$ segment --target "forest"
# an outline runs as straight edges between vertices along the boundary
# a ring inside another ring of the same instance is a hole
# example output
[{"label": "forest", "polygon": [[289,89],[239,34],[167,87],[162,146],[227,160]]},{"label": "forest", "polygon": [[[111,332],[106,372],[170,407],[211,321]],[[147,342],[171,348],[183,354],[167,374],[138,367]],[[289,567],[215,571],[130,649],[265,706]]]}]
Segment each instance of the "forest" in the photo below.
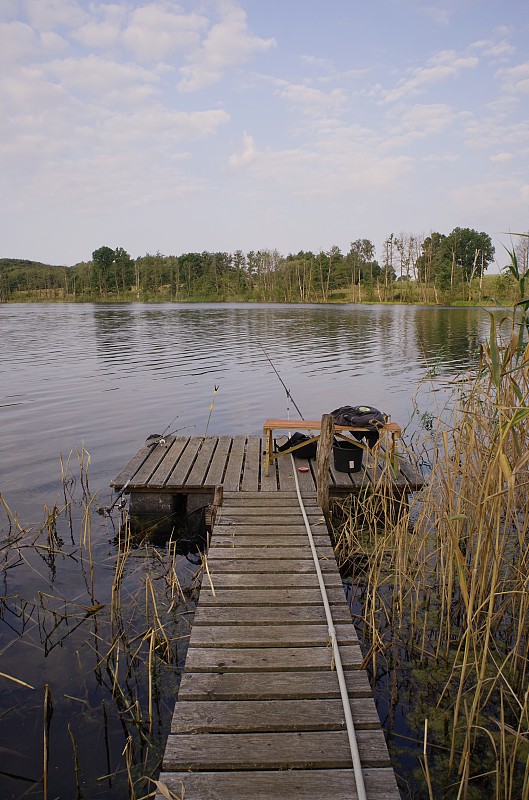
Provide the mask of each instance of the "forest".
[{"label": "forest", "polygon": [[[321,252],[302,251],[284,256],[274,249],[244,252],[194,252],[177,255],[149,254],[133,259],[123,247],[100,246],[93,251],[91,260],[70,266],[49,265],[29,260],[0,258],[0,302],[212,302],[237,301],[303,303],[319,302],[473,304],[486,301],[509,302],[514,294],[514,284],[508,273],[485,277],[485,272],[494,259],[495,251],[489,234],[467,228],[455,228],[449,235],[433,232],[427,236],[389,234],[383,244],[381,258],[377,260],[375,246],[367,239],[355,239],[346,253],[336,246]],[[522,270],[527,271],[528,252],[527,237],[522,237],[515,247]]]}]

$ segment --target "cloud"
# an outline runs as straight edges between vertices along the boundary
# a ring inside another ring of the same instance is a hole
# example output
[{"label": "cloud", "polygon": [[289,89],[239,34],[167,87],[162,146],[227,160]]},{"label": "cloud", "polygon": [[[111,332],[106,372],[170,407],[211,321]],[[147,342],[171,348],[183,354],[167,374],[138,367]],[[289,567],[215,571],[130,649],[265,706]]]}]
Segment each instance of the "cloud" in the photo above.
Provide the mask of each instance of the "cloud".
[{"label": "cloud", "polygon": [[34,55],[38,49],[38,37],[30,26],[22,22],[16,21],[10,22],[0,23],[0,63],[4,63],[10,67],[14,67],[17,63],[23,63]]},{"label": "cloud", "polygon": [[285,81],[277,81],[278,92],[282,99],[286,100],[289,106],[295,108],[305,115],[313,117],[320,117],[339,110],[344,107],[346,99],[345,93],[340,89],[336,88],[329,92],[325,92],[305,84],[296,84]]},{"label": "cloud", "polygon": [[455,118],[453,110],[446,104],[417,104],[406,109],[399,115],[397,123],[388,139],[384,143],[385,148],[405,147],[416,141],[437,135],[451,126]]},{"label": "cloud", "polygon": [[459,56],[454,50],[446,50],[437,54],[427,62],[427,66],[414,69],[409,78],[401,80],[396,88],[382,93],[385,103],[393,103],[399,101],[408,96],[415,96],[425,91],[434,85],[456,77],[463,70],[476,68],[480,60],[474,56]]},{"label": "cloud", "polygon": [[497,71],[497,75],[502,81],[504,90],[515,95],[525,95],[529,94],[529,61],[510,68],[503,68]]},{"label": "cloud", "polygon": [[135,10],[132,14],[128,25],[123,34],[123,42],[137,57],[143,60],[161,60],[174,55],[179,52],[198,47],[200,43],[200,31],[207,27],[208,20],[203,16],[197,13],[185,14],[170,9],[164,5],[155,3]]},{"label": "cloud", "polygon": [[510,162],[513,158],[513,154],[506,152],[500,152],[502,153],[497,153],[490,156],[490,161],[494,163],[500,164],[505,164]]},{"label": "cloud", "polygon": [[188,56],[189,64],[179,69],[182,77],[178,84],[179,90],[183,92],[197,91],[213,84],[220,80],[227,69],[243,63],[257,53],[265,52],[276,45],[275,39],[263,39],[253,35],[248,29],[245,11],[230,2],[221,3],[222,20],[210,29],[200,48]]},{"label": "cloud", "polygon": [[27,17],[31,25],[38,31],[46,31],[61,27],[71,28],[81,26],[88,18],[88,14],[76,0],[25,0],[25,8]]},{"label": "cloud", "polygon": [[253,137],[245,131],[243,135],[243,140],[242,149],[238,152],[232,154],[229,158],[229,168],[233,171],[237,171],[245,168],[257,159],[257,149]]},{"label": "cloud", "polygon": [[491,40],[484,39],[472,43],[469,47],[469,51],[477,51],[483,56],[487,57],[493,61],[497,61],[506,60],[515,53],[515,47],[505,40],[495,42]]}]

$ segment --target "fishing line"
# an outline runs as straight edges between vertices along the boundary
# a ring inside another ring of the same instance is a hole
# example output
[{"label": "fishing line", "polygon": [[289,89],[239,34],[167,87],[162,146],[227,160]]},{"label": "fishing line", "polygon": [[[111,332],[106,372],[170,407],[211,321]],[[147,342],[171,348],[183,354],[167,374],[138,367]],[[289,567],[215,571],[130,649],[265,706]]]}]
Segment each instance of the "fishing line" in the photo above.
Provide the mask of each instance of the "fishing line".
[{"label": "fishing line", "polygon": [[291,400],[301,419],[304,420],[304,417],[294,399],[290,391],[287,387],[285,383],[274,365],[270,357],[259,339],[257,341],[263,351],[264,354],[269,363],[284,389],[285,389],[287,400]]},{"label": "fishing line", "polygon": [[214,388],[212,403],[210,404],[208,417],[205,431],[204,436],[206,436],[208,431],[210,421],[213,410],[214,409],[215,397],[220,387],[220,385],[215,385]]}]

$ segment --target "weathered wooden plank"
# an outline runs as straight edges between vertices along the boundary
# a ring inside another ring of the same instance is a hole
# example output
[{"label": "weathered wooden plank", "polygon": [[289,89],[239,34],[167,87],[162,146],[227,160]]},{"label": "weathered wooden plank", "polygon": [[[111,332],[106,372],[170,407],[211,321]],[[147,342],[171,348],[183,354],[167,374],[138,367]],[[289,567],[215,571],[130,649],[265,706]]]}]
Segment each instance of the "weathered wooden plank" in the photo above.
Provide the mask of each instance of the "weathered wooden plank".
[{"label": "weathered wooden plank", "polygon": [[278,479],[277,470],[275,462],[272,462],[269,467],[269,475],[265,476],[265,456],[267,444],[266,438],[263,436],[261,440],[260,463],[261,467],[261,482],[260,486],[261,494],[266,493],[278,492]]},{"label": "weathered wooden plank", "polygon": [[[301,624],[284,625],[279,624],[257,625],[231,625],[201,626],[193,627],[189,647],[208,648],[245,648],[326,647],[329,641],[329,634],[327,624]],[[357,645],[358,639],[351,621],[349,624],[339,624],[335,626],[336,634],[339,645]]]},{"label": "weathered wooden plank", "polygon": [[[208,559],[208,563],[210,567],[210,572],[215,575],[222,573],[230,573],[237,572],[238,574],[255,573],[292,573],[296,574],[315,573],[315,567],[312,559],[301,559],[284,561],[280,559],[245,559],[239,562],[225,559],[216,559],[212,553]],[[322,561],[321,566],[322,571],[326,572],[337,569],[335,560],[333,556],[333,560]]]},{"label": "weathered wooden plank", "polygon": [[[216,547],[225,547],[250,548],[265,546],[272,548],[288,549],[293,548],[302,548],[308,545],[308,539],[307,534],[289,535],[280,534],[264,536],[261,534],[254,534],[250,535],[246,534],[240,535],[237,527],[233,526],[229,535],[224,535],[219,532],[215,532],[212,538],[212,544]],[[313,536],[316,546],[323,547],[330,546],[330,536],[326,533],[322,535]]]},{"label": "weathered wooden plank", "polygon": [[[243,736],[232,734],[169,735],[162,768],[169,771],[184,768],[193,770],[282,769],[322,769],[345,768],[351,765],[351,754],[346,731],[319,731],[296,733],[250,733]],[[389,766],[389,758],[382,730],[376,731],[359,731],[357,737],[359,753],[362,763],[368,766]]]},{"label": "weathered wooden plank", "polygon": [[191,469],[203,440],[201,437],[192,437],[188,442],[173,470],[171,474],[164,485],[168,488],[173,487],[181,487],[185,485],[186,479]]},{"label": "weathered wooden plank", "polygon": [[[242,607],[262,605],[265,614],[274,607],[287,605],[296,607],[305,606],[321,606],[322,602],[320,590],[316,584],[313,588],[257,588],[253,587],[249,588],[226,589],[219,586],[217,578],[214,583],[215,595],[213,595],[207,577],[203,583],[200,595],[199,607],[205,606],[209,609],[213,606],[238,606]],[[344,604],[345,598],[342,586],[337,585],[326,589],[328,598],[331,606]],[[350,610],[345,606],[348,614]]]},{"label": "weathered wooden plank", "polygon": [[217,437],[205,437],[202,441],[195,461],[186,481],[186,485],[190,486],[199,485],[205,485],[205,481],[218,440]]},{"label": "weathered wooden plank", "polygon": [[[310,605],[303,607],[288,605],[277,605],[271,607],[262,602],[255,602],[253,606],[227,606],[209,607],[200,603],[196,609],[193,621],[194,628],[201,625],[214,627],[220,625],[260,625],[278,624],[287,625],[303,623],[314,624],[326,624],[326,617],[320,594],[318,605]],[[332,616],[334,623],[343,623],[352,624],[351,615],[342,595],[340,605],[331,608]],[[316,591],[314,599],[318,599]]]},{"label": "weathered wooden plank", "polygon": [[[309,700],[270,700],[248,701],[239,700],[229,701],[208,700],[192,701],[179,700],[174,713],[171,728],[171,734],[228,733],[342,730],[346,728],[344,708],[341,699],[318,699]],[[350,699],[350,707],[354,724],[356,729],[376,729],[381,725],[373,699],[368,698]]]},{"label": "weathered wooden plank", "polygon": [[131,481],[131,486],[142,485],[147,485],[151,477],[164,459],[167,454],[171,449],[175,440],[167,440],[166,445],[156,445],[151,448],[151,453],[143,465],[138,470]]},{"label": "weathered wooden plank", "polygon": [[222,436],[218,438],[218,443],[206,474],[205,481],[206,485],[213,486],[218,486],[222,485],[223,476],[225,470],[232,441],[232,437],[228,436]]},{"label": "weathered wooden plank", "polygon": [[120,490],[130,478],[134,475],[141,465],[143,461],[152,451],[152,447],[149,447],[146,442],[118,474],[111,483],[111,487]]},{"label": "weathered wooden plank", "polygon": [[[260,672],[257,676],[253,673],[205,673],[187,672],[183,674],[178,694],[179,699],[190,700],[215,699],[220,700],[240,700],[285,699],[340,698],[340,690],[336,671],[327,670],[313,672]],[[347,691],[350,697],[367,698],[371,697],[371,690],[366,670],[349,670],[344,673]]]},{"label": "weathered wooden plank", "polygon": [[[277,508],[281,509],[286,506],[290,505],[299,508],[299,502],[296,493],[288,492],[277,492],[273,494],[261,492],[245,492],[241,491],[237,493],[225,493],[224,498],[225,504],[235,508],[256,507]],[[317,508],[316,498],[314,494],[309,493],[303,497],[305,508]]]},{"label": "weathered wooden plank", "polygon": [[294,476],[294,470],[290,456],[280,456],[276,461],[280,488],[282,491],[295,490],[296,486]]},{"label": "weathered wooden plank", "polygon": [[[261,546],[251,546],[241,547],[235,543],[231,546],[224,547],[216,542],[210,548],[208,557],[210,562],[219,559],[227,561],[248,559],[275,560],[279,558],[283,561],[296,560],[311,560],[312,552],[308,541],[297,547],[283,547],[279,548],[269,545],[265,540]],[[334,553],[329,543],[316,547],[319,557],[336,564]]]},{"label": "weathered wooden plank", "polygon": [[260,459],[261,437],[257,436],[249,436],[247,441],[242,479],[240,486],[241,492],[250,491],[256,491],[259,485],[260,469]]},{"label": "weathered wooden plank", "polygon": [[[223,523],[217,516],[217,520],[213,534],[212,541],[219,535],[230,535],[234,534],[263,536],[280,535],[286,538],[292,535],[307,537],[307,533],[304,524],[295,524],[279,525],[275,524],[265,525],[250,524],[244,524],[231,522]],[[313,533],[329,535],[325,524],[311,524],[311,529]]]},{"label": "weathered wooden plank", "polygon": [[240,502],[242,505],[253,500],[258,502],[261,500],[265,501],[266,500],[271,502],[275,500],[280,503],[284,500],[297,500],[297,494],[295,490],[289,491],[282,491],[276,490],[276,493],[270,497],[267,495],[262,493],[262,490],[242,493],[237,490],[235,491],[225,490],[224,495],[226,502]]},{"label": "weathered wooden plank", "polygon": [[[178,797],[185,797],[185,800],[321,800],[326,797],[330,800],[358,800],[353,769],[297,770],[274,770],[247,772],[170,772],[162,773],[161,780]],[[363,770],[367,796],[371,800],[402,800],[396,782],[392,768],[371,768]],[[155,800],[162,800],[162,795],[158,794]]]},{"label": "weathered wooden plank", "polygon": [[[240,574],[216,571],[213,582],[215,589],[243,589],[247,590],[260,589],[289,589],[318,588],[318,582],[316,572],[297,574],[288,573],[276,574],[272,572],[266,573],[244,573]],[[335,568],[332,572],[324,572],[325,585],[342,589],[342,583],[338,573]],[[209,581],[203,581],[203,590],[207,590],[209,586]]]},{"label": "weathered wooden plank", "polygon": [[149,487],[154,488],[163,487],[181,455],[190,437],[176,437],[167,447],[165,455],[163,459],[149,480]]},{"label": "weathered wooden plank", "polygon": [[236,491],[239,489],[246,442],[246,436],[237,436],[233,437],[231,449],[229,455],[223,482],[224,491]]},{"label": "weathered wooden plank", "polygon": [[[302,671],[307,670],[318,671],[331,667],[332,653],[330,647],[314,647],[222,648],[190,647],[187,654],[186,669],[191,672],[252,672]],[[344,670],[361,668],[363,659],[359,645],[345,645],[340,650]]]},{"label": "weathered wooden plank", "polygon": [[269,516],[274,519],[275,524],[280,524],[285,517],[292,517],[304,520],[299,505],[291,500],[281,504],[275,504],[272,508],[269,504],[261,503],[255,501],[250,505],[240,505],[232,503],[228,505],[223,505],[220,510],[220,519],[226,517],[244,521],[254,517]]}]

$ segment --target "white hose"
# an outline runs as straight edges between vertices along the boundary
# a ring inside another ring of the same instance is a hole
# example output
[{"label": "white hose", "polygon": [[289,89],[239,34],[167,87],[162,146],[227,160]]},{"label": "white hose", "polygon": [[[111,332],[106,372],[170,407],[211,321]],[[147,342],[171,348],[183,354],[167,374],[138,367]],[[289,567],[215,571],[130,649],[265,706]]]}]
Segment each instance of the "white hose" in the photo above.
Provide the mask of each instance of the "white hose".
[{"label": "white hose", "polygon": [[301,495],[295,462],[292,453],[291,458],[298,500],[303,517],[316,570],[318,581],[326,616],[329,634],[332,643],[333,657],[339,684],[351,754],[355,778],[358,800],[367,800],[366,792],[359,753],[357,740],[343,668],[328,598],[311,529]]}]

